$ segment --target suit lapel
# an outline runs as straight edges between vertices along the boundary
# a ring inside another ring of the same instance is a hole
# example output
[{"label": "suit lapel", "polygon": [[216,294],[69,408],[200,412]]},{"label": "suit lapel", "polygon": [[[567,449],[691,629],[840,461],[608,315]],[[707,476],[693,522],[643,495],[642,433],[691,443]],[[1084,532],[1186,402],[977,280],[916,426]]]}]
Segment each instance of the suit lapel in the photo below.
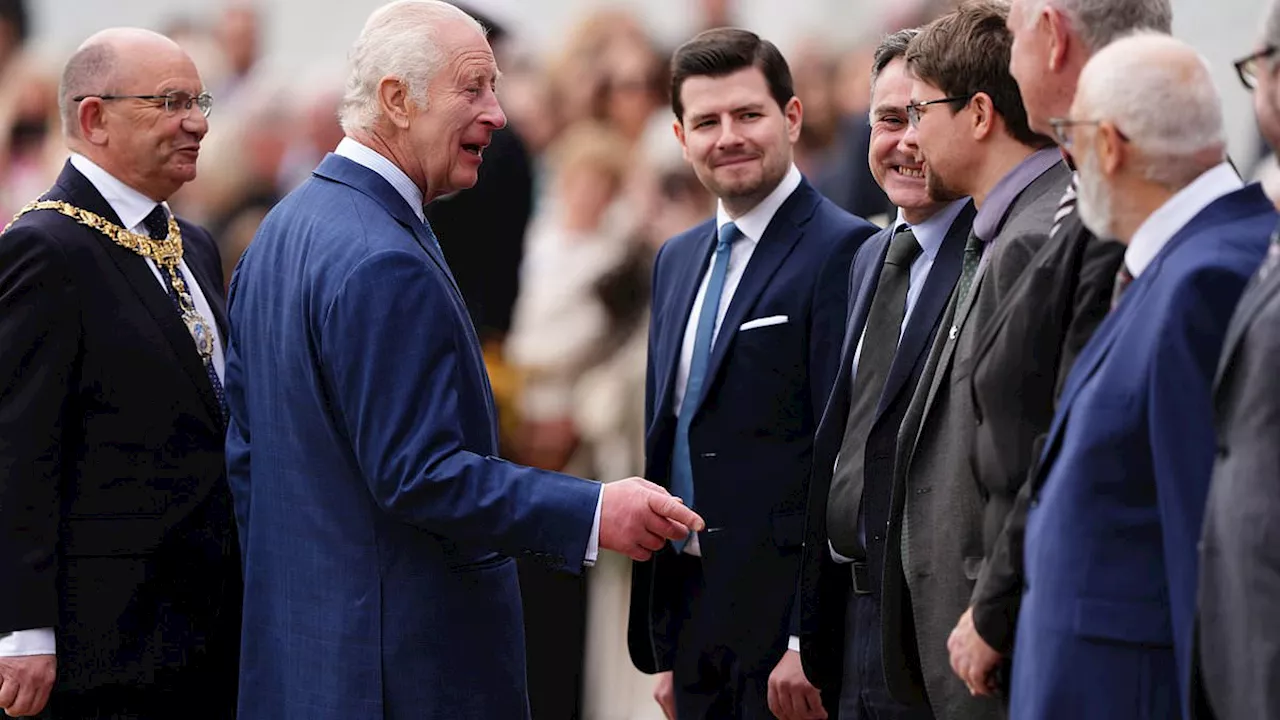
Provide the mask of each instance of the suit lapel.
[{"label": "suit lapel", "polygon": [[[736,337],[738,327],[743,322],[770,281],[800,239],[820,197],[803,181],[774,215],[753,253],[733,296],[717,334],[703,387],[710,388]],[[704,392],[699,404],[710,393]]]},{"label": "suit lapel", "polygon": [[653,421],[673,413],[673,392],[685,334],[696,297],[717,240],[714,222],[702,236],[688,248],[672,248],[672,250],[683,251],[685,255],[668,258],[668,264],[679,268],[672,280],[674,286],[667,283],[665,288],[674,299],[667,307],[662,328],[662,335],[656,346],[662,355],[650,361],[658,363],[658,392]]},{"label": "suit lapel", "polygon": [[[119,245],[98,231],[85,228],[100,241],[106,253],[125,278],[128,285],[151,316],[202,400],[211,420],[221,424],[222,412],[215,396],[202,360],[191,336],[166,290],[156,278],[147,261],[141,256]],[[118,225],[122,222],[94,186],[68,162],[56,184],[53,196],[60,189],[71,204],[97,214]]]},{"label": "suit lapel", "polygon": [[891,404],[910,376],[920,356],[928,350],[933,331],[940,315],[945,309],[962,270],[964,247],[971,228],[974,211],[970,203],[953,222],[939,250],[899,342],[877,410],[877,419]]},{"label": "suit lapel", "polygon": [[1218,386],[1232,365],[1240,344],[1258,309],[1274,296],[1280,287],[1280,268],[1272,269],[1267,278],[1262,278],[1256,274],[1251,280],[1236,310],[1228,327],[1224,348],[1214,380],[1214,388]]}]

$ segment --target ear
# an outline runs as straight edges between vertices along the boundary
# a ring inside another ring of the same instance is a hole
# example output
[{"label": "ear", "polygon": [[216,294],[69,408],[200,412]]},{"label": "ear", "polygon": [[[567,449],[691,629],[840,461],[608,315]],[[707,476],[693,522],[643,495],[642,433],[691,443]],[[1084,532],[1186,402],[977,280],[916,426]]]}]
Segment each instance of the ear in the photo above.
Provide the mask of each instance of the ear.
[{"label": "ear", "polygon": [[980,92],[970,99],[968,107],[972,110],[971,130],[973,138],[978,141],[983,141],[997,130],[998,116],[992,100],[986,92]]},{"label": "ear", "polygon": [[377,96],[384,117],[396,127],[403,130],[409,127],[412,113],[410,106],[412,102],[409,97],[405,83],[397,77],[387,76],[378,81]]},{"label": "ear", "polygon": [[108,140],[107,121],[105,110],[106,106],[104,101],[95,97],[87,97],[78,104],[76,118],[78,135],[91,145],[105,146]]},{"label": "ear", "polygon": [[1058,72],[1065,67],[1070,48],[1071,36],[1069,21],[1058,9],[1046,5],[1042,10],[1037,23],[1042,23],[1049,34],[1049,44],[1048,69],[1052,72]]},{"label": "ear", "polygon": [[673,130],[675,135],[681,146],[683,160],[690,161],[685,135],[684,128],[681,120],[677,120],[673,122]]},{"label": "ear", "polygon": [[1114,177],[1125,163],[1128,155],[1132,150],[1127,141],[1122,138],[1120,133],[1113,123],[1105,121],[1098,126],[1096,134],[1097,149],[1099,164],[1104,174],[1108,177]]},{"label": "ear", "polygon": [[783,109],[784,117],[787,123],[787,129],[790,142],[794,145],[799,139],[802,126],[803,116],[803,108],[801,102],[797,97],[793,96],[786,104]]}]

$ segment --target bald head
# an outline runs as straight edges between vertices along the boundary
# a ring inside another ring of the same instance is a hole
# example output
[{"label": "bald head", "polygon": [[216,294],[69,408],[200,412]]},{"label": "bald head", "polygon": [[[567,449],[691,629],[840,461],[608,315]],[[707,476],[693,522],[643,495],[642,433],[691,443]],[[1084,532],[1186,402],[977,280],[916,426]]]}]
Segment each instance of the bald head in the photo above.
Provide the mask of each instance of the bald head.
[{"label": "bald head", "polygon": [[163,35],[145,29],[123,27],[103,30],[88,38],[69,59],[63,71],[59,96],[59,105],[65,133],[70,137],[78,136],[77,106],[72,98],[85,95],[118,93],[120,87],[131,82],[141,74],[147,64],[160,58],[170,58],[176,55],[186,57],[185,53],[175,42]]},{"label": "bald head", "polygon": [[1207,63],[1191,46],[1170,36],[1154,33],[1141,33],[1120,40],[1099,51],[1086,65],[1082,73],[1072,113],[1073,118],[1111,121],[1145,160],[1147,179],[1174,189],[1183,187],[1206,170],[1222,162],[1225,157],[1225,141],[1220,97],[1211,78]]}]

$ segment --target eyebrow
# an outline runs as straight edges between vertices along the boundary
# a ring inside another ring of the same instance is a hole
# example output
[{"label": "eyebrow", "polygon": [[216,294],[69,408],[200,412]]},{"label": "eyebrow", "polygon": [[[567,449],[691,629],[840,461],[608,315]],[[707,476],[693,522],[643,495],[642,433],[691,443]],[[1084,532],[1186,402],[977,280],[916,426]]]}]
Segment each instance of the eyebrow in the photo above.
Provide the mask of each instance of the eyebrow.
[{"label": "eyebrow", "polygon": [[[763,109],[764,103],[751,103],[733,108],[728,112],[731,114],[739,114],[745,112],[757,112]],[[690,122],[697,122],[709,118],[713,118],[721,114],[717,112],[708,112],[695,115],[691,117]]]},{"label": "eyebrow", "polygon": [[898,115],[905,114],[906,110],[905,105],[896,105],[887,103],[876,107],[871,114],[873,118],[881,118],[890,115]]}]

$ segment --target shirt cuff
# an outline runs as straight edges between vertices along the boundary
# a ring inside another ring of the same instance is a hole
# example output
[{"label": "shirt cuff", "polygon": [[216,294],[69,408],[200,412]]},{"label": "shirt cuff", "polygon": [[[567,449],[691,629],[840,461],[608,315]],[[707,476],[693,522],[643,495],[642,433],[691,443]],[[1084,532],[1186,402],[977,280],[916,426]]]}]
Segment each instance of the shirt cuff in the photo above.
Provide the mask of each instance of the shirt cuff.
[{"label": "shirt cuff", "polygon": [[0,634],[0,657],[12,657],[56,654],[56,642],[55,633],[52,628],[41,628]]},{"label": "shirt cuff", "polygon": [[796,636],[788,636],[788,650],[800,653],[800,638]]},{"label": "shirt cuff", "polygon": [[584,567],[592,567],[597,562],[599,551],[599,537],[601,516],[603,497],[603,485],[601,485],[600,492],[598,496],[596,508],[588,544],[584,557]]}]

